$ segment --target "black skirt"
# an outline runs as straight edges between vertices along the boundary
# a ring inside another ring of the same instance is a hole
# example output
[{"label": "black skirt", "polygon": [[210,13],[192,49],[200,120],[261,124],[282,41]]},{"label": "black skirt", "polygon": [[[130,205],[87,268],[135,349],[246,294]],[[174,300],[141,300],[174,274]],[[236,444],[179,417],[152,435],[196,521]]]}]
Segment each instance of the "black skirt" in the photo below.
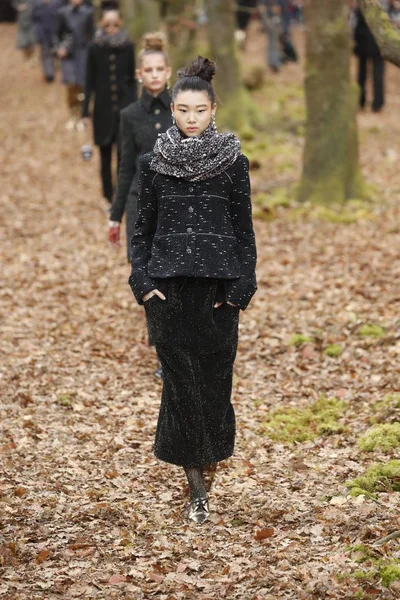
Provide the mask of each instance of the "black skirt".
[{"label": "black skirt", "polygon": [[218,308],[214,308],[215,302],[225,300],[224,281],[215,279],[177,277],[157,280],[157,287],[167,297],[166,302],[154,296],[144,303],[150,335],[162,366],[164,378],[162,397],[153,453],[161,460],[186,467],[200,467],[226,459],[233,454],[235,433],[235,415],[231,400],[233,366],[237,351],[238,335],[239,309],[225,303]]}]

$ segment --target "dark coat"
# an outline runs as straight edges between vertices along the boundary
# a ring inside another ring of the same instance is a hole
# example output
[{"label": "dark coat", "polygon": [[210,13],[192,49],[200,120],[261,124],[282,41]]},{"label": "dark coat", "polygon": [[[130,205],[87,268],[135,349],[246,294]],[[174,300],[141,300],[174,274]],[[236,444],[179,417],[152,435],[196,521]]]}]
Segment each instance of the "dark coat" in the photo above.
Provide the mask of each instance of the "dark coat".
[{"label": "dark coat", "polygon": [[377,58],[381,57],[381,53],[377,43],[360,9],[356,9],[356,24],[354,32],[355,47],[354,51],[357,56],[366,56],[372,58]]},{"label": "dark coat", "polygon": [[70,38],[71,42],[68,45],[68,56],[61,61],[62,77],[63,83],[77,85],[83,88],[85,81],[85,76],[88,46],[92,39],[94,34],[94,25],[93,8],[82,3],[80,6],[75,7],[71,5],[65,6],[60,9],[57,14],[57,21],[56,32],[58,44],[62,45],[66,38]]},{"label": "dark coat", "polygon": [[140,177],[139,188],[138,217],[131,243],[131,260],[132,270],[129,282],[139,305],[144,294],[156,288],[158,278],[186,277],[226,279],[227,299],[244,310],[257,289],[255,272],[256,260],[256,250],[252,219],[248,160],[243,154],[223,173],[207,180],[192,182],[182,179],[157,173],[151,169],[150,164],[154,154],[149,152],[139,160]]},{"label": "dark coat", "polygon": [[126,204],[136,204],[138,188],[138,163],[141,156],[153,150],[158,134],[166,131],[172,124],[170,105],[171,100],[167,88],[158,97],[153,97],[144,89],[139,100],[121,112],[120,138],[121,148],[121,159],[119,168],[117,189],[110,216],[111,221],[121,221],[125,211]]},{"label": "dark coat", "polygon": [[105,146],[111,143],[116,137],[119,126],[119,111],[136,101],[136,84],[134,78],[135,66],[133,42],[118,48],[100,46],[94,42],[89,46],[86,72],[85,93],[85,98],[82,109],[82,117],[89,117],[89,105],[92,94],[94,97],[93,121],[94,143],[100,146]]},{"label": "dark coat", "polygon": [[49,0],[45,2],[42,0],[34,0],[32,11],[32,19],[35,29],[36,37],[39,44],[52,47],[57,45],[56,27],[57,25],[57,11],[61,8],[63,0]]}]

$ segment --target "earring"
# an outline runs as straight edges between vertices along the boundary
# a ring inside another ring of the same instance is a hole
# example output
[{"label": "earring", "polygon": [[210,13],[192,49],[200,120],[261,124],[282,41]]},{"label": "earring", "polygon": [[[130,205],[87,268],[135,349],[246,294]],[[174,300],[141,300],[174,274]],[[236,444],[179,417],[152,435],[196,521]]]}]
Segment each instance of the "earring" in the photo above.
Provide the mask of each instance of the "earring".
[{"label": "earring", "polygon": [[138,81],[141,85],[143,82],[142,78],[139,78]]},{"label": "earring", "polygon": [[211,125],[215,132],[217,132],[217,128],[215,122],[215,113],[211,113]]},{"label": "earring", "polygon": [[173,125],[176,125],[176,121],[175,114],[172,113],[172,119]]}]

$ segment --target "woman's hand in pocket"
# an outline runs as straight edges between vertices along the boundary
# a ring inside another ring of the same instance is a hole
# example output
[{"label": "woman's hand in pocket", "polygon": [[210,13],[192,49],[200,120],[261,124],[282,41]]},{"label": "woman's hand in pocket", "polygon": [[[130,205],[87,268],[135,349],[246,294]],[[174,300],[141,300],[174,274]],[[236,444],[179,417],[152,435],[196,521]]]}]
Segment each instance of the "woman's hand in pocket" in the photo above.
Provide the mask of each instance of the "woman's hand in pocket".
[{"label": "woman's hand in pocket", "polygon": [[[218,308],[224,304],[223,302],[217,302],[214,304],[214,308]],[[239,307],[235,304],[229,301],[226,302],[226,303],[231,306],[237,308]]]},{"label": "woman's hand in pocket", "polygon": [[157,289],[154,289],[144,295],[142,298],[143,303],[144,303],[152,297],[156,295],[157,296],[162,300],[166,300],[166,298],[164,294]]}]

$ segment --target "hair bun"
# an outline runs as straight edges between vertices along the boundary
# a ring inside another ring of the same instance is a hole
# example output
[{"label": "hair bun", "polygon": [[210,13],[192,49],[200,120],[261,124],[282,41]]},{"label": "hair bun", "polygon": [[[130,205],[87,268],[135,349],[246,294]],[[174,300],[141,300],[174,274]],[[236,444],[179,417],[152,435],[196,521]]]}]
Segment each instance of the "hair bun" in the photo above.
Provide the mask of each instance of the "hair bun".
[{"label": "hair bun", "polygon": [[215,63],[206,58],[199,56],[187,67],[180,69],[177,74],[178,74],[178,78],[189,77],[198,77],[210,83],[215,74],[216,68]]},{"label": "hair bun", "polygon": [[161,32],[151,32],[153,33],[148,33],[143,36],[142,45],[144,51],[165,52],[166,40],[165,35]]}]

